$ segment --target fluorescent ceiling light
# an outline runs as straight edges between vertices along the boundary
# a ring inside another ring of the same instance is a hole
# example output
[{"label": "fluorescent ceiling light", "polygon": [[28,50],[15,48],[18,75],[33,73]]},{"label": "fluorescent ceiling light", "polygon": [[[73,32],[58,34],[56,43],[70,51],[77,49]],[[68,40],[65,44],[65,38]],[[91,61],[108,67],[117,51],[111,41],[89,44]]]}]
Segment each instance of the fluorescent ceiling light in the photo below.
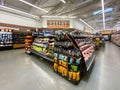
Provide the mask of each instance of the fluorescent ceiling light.
[{"label": "fluorescent ceiling light", "polygon": [[[110,21],[114,19],[111,17],[109,17],[104,20],[106,21]],[[102,20],[96,20],[96,22],[99,22],[97,23],[104,21]]]},{"label": "fluorescent ceiling light", "polygon": [[[106,8],[104,11],[104,13],[108,13],[113,12],[113,8]],[[95,11],[94,10],[93,15],[98,15],[102,14],[102,10],[97,10],[99,11]]]},{"label": "fluorescent ceiling light", "polygon": [[42,17],[55,18],[78,18],[75,16],[49,16],[43,15],[45,16],[40,16]]},{"label": "fluorescent ceiling light", "polygon": [[18,0],[26,4],[38,9],[47,13],[48,13],[48,11],[37,6],[35,6],[35,5],[28,2],[24,0]]},{"label": "fluorescent ceiling light", "polygon": [[91,26],[82,19],[80,17],[80,21],[87,25],[88,27],[94,30],[96,30]]},{"label": "fluorescent ceiling light", "polygon": [[66,3],[65,0],[60,0],[64,3]]},{"label": "fluorescent ceiling light", "polygon": [[101,0],[102,11],[103,21],[103,28],[104,30],[106,26],[105,23],[105,13],[104,4],[104,0]]},{"label": "fluorescent ceiling light", "polygon": [[6,10],[14,13],[23,14],[27,16],[30,16],[34,18],[38,18],[40,17],[29,13],[28,13],[15,9],[1,5],[0,4],[0,9]]}]

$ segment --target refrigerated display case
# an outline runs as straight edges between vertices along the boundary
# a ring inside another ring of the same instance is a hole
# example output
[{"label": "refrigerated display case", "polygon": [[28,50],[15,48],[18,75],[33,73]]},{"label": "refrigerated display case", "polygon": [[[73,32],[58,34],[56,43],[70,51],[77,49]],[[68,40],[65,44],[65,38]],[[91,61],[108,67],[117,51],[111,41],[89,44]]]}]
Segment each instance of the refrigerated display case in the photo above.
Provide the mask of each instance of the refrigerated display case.
[{"label": "refrigerated display case", "polygon": [[0,29],[0,50],[7,49],[11,49],[13,47],[13,43],[12,30],[10,29]]}]

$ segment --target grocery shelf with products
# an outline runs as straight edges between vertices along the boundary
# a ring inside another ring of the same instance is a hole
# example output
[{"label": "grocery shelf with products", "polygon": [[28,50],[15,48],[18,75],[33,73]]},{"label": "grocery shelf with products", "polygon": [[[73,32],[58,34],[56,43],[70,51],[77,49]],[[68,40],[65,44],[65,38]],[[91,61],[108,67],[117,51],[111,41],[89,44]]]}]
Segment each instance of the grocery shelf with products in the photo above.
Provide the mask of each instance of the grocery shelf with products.
[{"label": "grocery shelf with products", "polygon": [[[53,52],[54,44],[54,40],[55,36],[53,35],[53,31],[51,30],[47,31],[49,30],[44,30],[35,32],[32,33],[34,37],[35,39],[34,40],[34,41],[31,48],[31,52],[39,56],[52,62],[53,62],[52,57],[53,59]],[[35,38],[35,36],[36,37],[38,38]]]},{"label": "grocery shelf with products", "polygon": [[87,70],[88,71],[95,57],[95,45],[93,41],[93,37],[89,37],[85,36],[87,37],[83,36],[84,37],[80,36],[74,36],[74,38],[77,44],[81,51],[85,61]]},{"label": "grocery shelf with products", "polygon": [[27,31],[21,31],[13,30],[13,48],[20,48],[25,47],[25,39],[27,35],[31,34],[31,32]]},{"label": "grocery shelf with products", "polygon": [[54,71],[68,80],[75,84],[79,83],[80,80],[82,76],[84,76],[90,68],[92,64],[95,57],[95,51],[94,46],[95,46],[93,42],[93,35],[91,34],[83,33],[85,34],[76,35],[75,33],[69,34],[61,32],[61,34],[59,31],[57,35],[57,32],[54,36],[49,34],[50,35],[46,35],[44,34],[43,36],[41,35],[36,38],[35,39],[32,45],[31,50],[32,53],[37,55],[54,63],[53,68],[54,66]]},{"label": "grocery shelf with products", "polygon": [[9,49],[13,47],[13,43],[12,39],[13,41],[12,34],[12,30],[10,29],[4,28],[6,29],[0,29],[0,50],[5,49]]},{"label": "grocery shelf with products", "polygon": [[44,36],[44,34],[42,30],[38,31],[32,31],[32,34],[33,38],[37,38],[39,36]]},{"label": "grocery shelf with products", "polygon": [[78,84],[81,78],[81,65],[83,61],[82,62],[83,58],[82,53],[81,53],[79,48],[78,47],[75,43],[74,44],[71,36],[67,34],[64,35],[60,34],[62,35],[57,35],[55,42],[54,53],[54,71],[56,72],[67,79],[68,80],[75,84]]},{"label": "grocery shelf with products", "polygon": [[71,35],[67,34],[63,35],[57,35],[55,43],[54,52],[54,70],[60,74],[64,77],[66,77],[66,78],[74,83],[78,83],[80,80],[82,75],[83,76],[84,76],[90,68],[92,64],[95,57],[95,53],[94,44],[92,39],[94,39],[90,37],[92,36],[88,37],[90,36],[87,37],[87,33],[86,35],[77,36],[79,35]]},{"label": "grocery shelf with products", "polygon": [[25,51],[27,54],[31,54],[31,48],[33,41],[33,36],[29,35],[27,37],[26,35],[25,42]]},{"label": "grocery shelf with products", "polygon": [[119,34],[115,34],[111,35],[111,41],[118,46],[120,46],[120,32]]},{"label": "grocery shelf with products", "polygon": [[35,39],[32,45],[31,52],[40,56],[41,57],[46,59],[52,62],[53,62],[52,57],[53,59],[53,55],[54,41],[54,36],[39,36],[36,38]]}]

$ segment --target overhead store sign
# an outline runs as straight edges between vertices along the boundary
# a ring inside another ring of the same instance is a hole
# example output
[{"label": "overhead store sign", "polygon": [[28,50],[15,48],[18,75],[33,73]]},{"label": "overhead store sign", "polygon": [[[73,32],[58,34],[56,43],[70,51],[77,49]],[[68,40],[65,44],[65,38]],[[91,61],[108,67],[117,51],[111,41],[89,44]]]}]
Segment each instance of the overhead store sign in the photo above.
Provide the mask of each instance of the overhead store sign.
[{"label": "overhead store sign", "polygon": [[100,31],[100,34],[112,34],[117,33],[117,30],[103,30],[105,31]]},{"label": "overhead store sign", "polygon": [[47,20],[47,28],[70,28],[70,21],[68,20]]}]

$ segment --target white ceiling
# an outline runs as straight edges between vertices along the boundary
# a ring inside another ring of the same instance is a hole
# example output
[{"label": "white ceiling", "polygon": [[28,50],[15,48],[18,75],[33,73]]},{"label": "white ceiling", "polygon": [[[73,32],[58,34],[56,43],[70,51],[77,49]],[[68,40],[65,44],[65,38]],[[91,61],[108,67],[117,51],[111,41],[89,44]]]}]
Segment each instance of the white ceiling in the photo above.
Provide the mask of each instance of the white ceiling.
[{"label": "white ceiling", "polygon": [[[65,0],[66,2],[65,4],[60,1],[62,0],[25,0],[31,3],[48,11],[48,13],[44,12],[30,6],[23,3],[18,0],[4,0],[6,6],[8,6],[16,9],[21,10],[25,12],[32,13],[32,14],[40,16],[45,15],[57,15],[61,16],[65,15],[72,16],[76,16],[81,18],[87,22],[96,29],[101,29],[102,27],[102,22],[95,22],[98,20],[102,20],[102,16],[101,14],[99,15],[93,15],[93,12],[99,10],[101,10],[101,0]],[[120,0],[105,0],[105,8],[113,8],[113,11],[109,13],[106,13],[106,18],[111,17],[114,19],[112,20],[110,20],[106,22],[106,27],[108,28],[112,28],[119,20],[120,22]]]}]

